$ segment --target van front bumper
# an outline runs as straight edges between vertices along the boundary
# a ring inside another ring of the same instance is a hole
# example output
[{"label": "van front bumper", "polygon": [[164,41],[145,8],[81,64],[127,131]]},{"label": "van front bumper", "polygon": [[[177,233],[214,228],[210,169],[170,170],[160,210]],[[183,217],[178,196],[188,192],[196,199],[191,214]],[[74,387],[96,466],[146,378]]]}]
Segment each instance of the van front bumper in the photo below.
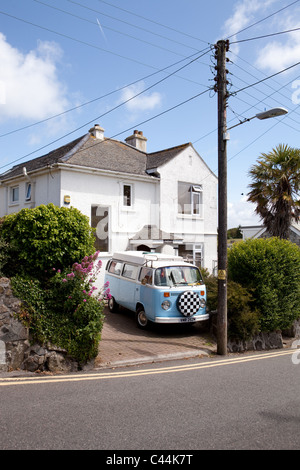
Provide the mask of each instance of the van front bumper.
[{"label": "van front bumper", "polygon": [[188,317],[183,317],[185,316],[179,317],[162,317],[156,316],[154,322],[157,323],[191,323],[199,321],[204,321],[209,319],[209,314],[201,314],[203,315],[199,315]]}]

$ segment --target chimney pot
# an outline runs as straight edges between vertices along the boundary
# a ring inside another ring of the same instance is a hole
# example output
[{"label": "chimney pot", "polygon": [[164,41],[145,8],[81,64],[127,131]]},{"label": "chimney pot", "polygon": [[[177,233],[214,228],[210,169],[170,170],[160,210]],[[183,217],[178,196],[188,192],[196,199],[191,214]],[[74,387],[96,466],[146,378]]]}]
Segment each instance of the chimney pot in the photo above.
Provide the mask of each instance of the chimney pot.
[{"label": "chimney pot", "polygon": [[90,134],[95,138],[100,140],[104,140],[104,130],[99,124],[95,124],[94,127],[89,130]]},{"label": "chimney pot", "polygon": [[125,142],[130,145],[146,153],[146,146],[147,138],[143,136],[143,132],[142,131],[134,130],[133,135],[130,136],[125,139]]}]

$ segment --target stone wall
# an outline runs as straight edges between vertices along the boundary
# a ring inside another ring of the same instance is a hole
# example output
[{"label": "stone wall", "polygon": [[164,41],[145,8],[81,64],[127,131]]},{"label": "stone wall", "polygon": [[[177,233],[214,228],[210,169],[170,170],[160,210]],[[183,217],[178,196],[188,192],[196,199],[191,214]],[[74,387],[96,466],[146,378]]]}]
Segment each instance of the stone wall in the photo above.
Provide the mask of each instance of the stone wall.
[{"label": "stone wall", "polygon": [[[246,341],[240,340],[229,339],[227,343],[227,347],[228,351],[233,353],[249,351],[260,351],[265,350],[278,349],[282,348],[287,344],[291,344],[293,338],[300,338],[300,320],[295,320],[292,326],[289,330],[282,331],[268,332],[262,332],[256,335],[252,338]],[[217,335],[217,312],[211,312],[210,325],[210,332],[216,339]]]},{"label": "stone wall", "polygon": [[47,343],[47,345],[31,344],[29,333],[28,329],[17,319],[17,315],[21,312],[21,301],[13,295],[9,279],[1,277],[0,280],[0,371],[24,370],[32,372],[41,371],[60,372],[68,372],[75,371],[79,369],[78,363],[68,357],[66,351]]}]

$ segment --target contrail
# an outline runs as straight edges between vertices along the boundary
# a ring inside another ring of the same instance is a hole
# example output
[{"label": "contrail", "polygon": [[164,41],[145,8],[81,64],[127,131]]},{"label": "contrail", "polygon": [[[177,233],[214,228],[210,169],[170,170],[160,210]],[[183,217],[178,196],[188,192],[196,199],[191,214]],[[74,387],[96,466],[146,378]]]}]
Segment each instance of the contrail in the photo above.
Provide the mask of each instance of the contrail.
[{"label": "contrail", "polygon": [[99,20],[98,21],[98,17],[97,19],[96,17],[98,25],[101,32],[106,42],[107,42],[107,40],[102,27]]}]

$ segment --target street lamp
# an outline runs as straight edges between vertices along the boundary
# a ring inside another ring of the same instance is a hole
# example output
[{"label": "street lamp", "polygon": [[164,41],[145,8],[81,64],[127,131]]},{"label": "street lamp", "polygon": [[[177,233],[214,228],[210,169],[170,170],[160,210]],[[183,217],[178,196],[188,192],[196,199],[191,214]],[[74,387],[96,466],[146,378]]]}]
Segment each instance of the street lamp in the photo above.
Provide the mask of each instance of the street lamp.
[{"label": "street lamp", "polygon": [[250,121],[255,118],[258,118],[259,120],[263,120],[271,118],[280,116],[289,113],[287,112],[289,111],[282,107],[276,107],[278,108],[273,108],[257,114],[251,118],[247,118],[235,125],[229,128],[227,128],[227,131],[232,129],[240,125]]},{"label": "street lamp", "polygon": [[216,85],[215,89],[218,94],[218,303],[217,326],[217,353],[223,355],[227,355],[227,142],[229,138],[228,130],[256,118],[262,120],[282,115],[288,112],[285,108],[275,108],[259,113],[252,117],[244,120],[227,130],[226,114],[227,102],[229,96],[227,91],[226,64],[226,53],[229,49],[229,41],[221,40],[215,45],[217,62],[216,71],[217,69]]}]

